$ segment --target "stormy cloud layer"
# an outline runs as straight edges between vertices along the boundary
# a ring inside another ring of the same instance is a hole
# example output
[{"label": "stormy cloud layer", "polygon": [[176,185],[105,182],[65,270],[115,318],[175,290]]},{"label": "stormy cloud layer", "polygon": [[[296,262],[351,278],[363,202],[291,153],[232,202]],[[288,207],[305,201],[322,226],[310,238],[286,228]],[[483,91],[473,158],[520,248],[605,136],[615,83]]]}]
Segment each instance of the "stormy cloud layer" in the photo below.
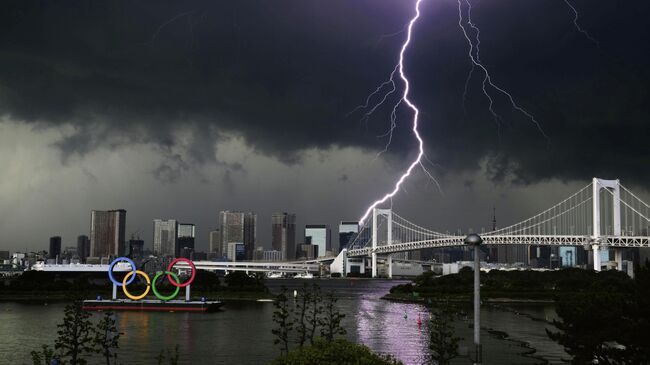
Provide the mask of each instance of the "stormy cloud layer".
[{"label": "stormy cloud layer", "polygon": [[[188,219],[211,224],[218,209],[252,209],[266,215],[275,210],[292,210],[333,223],[338,219],[353,219],[369,200],[380,194],[414,151],[406,109],[401,112],[393,145],[379,163],[368,165],[386,141],[376,137],[387,129],[389,109],[381,109],[365,123],[359,113],[348,114],[391,72],[404,34],[399,32],[413,12],[412,1],[110,1],[82,1],[62,2],[15,0],[0,3],[0,115],[4,141],[18,140],[27,153],[19,154],[19,147],[0,146],[4,171],[15,171],[0,186],[1,202],[17,210],[37,172],[26,173],[50,151],[47,165],[40,170],[54,187],[75,185],[93,192],[79,208],[84,227],[89,208],[116,208],[129,203],[146,212],[139,218],[148,233],[151,214],[174,216],[173,205],[160,210],[150,206],[155,197],[134,192],[153,186],[160,195],[185,195],[195,203],[211,189],[230,192],[221,201],[187,208]],[[421,123],[428,154],[447,194],[441,197],[420,177],[409,188],[427,192],[432,199],[451,199],[455,192],[500,183],[534,191],[544,184],[561,197],[558,181],[565,183],[567,191],[594,176],[619,179],[639,188],[648,187],[650,78],[648,55],[650,4],[640,1],[575,1],[581,25],[600,43],[596,46],[573,27],[573,14],[562,1],[483,1],[475,3],[474,20],[481,29],[482,61],[491,69],[495,81],[509,89],[519,102],[536,116],[549,138],[544,138],[530,122],[511,109],[504,98],[496,98],[496,110],[505,117],[498,127],[487,111],[487,101],[480,92],[481,74],[475,74],[464,109],[462,101],[464,82],[470,67],[466,43],[459,30],[456,1],[425,0],[405,68],[412,81],[412,98],[422,109]],[[131,175],[132,183],[119,188],[102,185],[109,171]],[[314,214],[309,204],[292,203],[296,191],[311,192],[322,211]],[[278,201],[264,201],[251,181],[267,182],[263,192],[280,191]],[[54,171],[68,169],[80,175],[71,181],[53,179]],[[140,157],[123,159],[119,167],[111,165],[111,158],[129,152]],[[3,206],[0,228],[16,225]],[[413,208],[403,196],[403,209],[421,213],[428,208]],[[461,208],[446,221],[449,226],[461,218]],[[483,200],[484,210],[501,198]],[[47,205],[56,188],[40,202]],[[325,202],[347,200],[338,207]],[[307,171],[320,179],[300,177]],[[232,151],[247,151],[248,159]],[[377,178],[364,184],[364,175]]]}]

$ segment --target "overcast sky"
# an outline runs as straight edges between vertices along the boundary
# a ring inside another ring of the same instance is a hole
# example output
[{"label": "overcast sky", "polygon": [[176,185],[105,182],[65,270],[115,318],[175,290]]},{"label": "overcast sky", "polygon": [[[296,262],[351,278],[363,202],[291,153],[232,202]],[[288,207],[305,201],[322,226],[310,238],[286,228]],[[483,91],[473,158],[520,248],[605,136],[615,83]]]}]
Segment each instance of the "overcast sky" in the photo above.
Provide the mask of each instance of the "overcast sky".
[{"label": "overcast sky", "polygon": [[[399,108],[396,132],[388,152],[376,158],[387,142],[382,135],[390,125],[390,107],[380,108],[365,122],[354,109],[391,73],[406,34],[402,30],[414,13],[414,0],[152,1],[77,1],[55,2],[7,0],[0,7],[0,250],[46,250],[49,236],[63,235],[63,245],[75,245],[78,234],[88,234],[91,209],[127,209],[127,235],[138,232],[150,248],[153,218],[172,218],[197,224],[197,249],[207,250],[208,231],[214,228],[219,210],[252,210],[258,214],[258,242],[270,248],[270,214],[278,210],[297,213],[300,243],[304,224],[330,224],[335,235],[338,220],[357,220],[371,202],[388,191],[416,153],[408,109]],[[467,44],[458,26],[458,8],[455,0],[423,0],[404,67],[411,82],[411,99],[421,110],[421,129],[430,161],[425,164],[439,181],[442,192],[419,169],[392,203],[395,211],[414,222],[440,231],[489,227],[495,205],[500,226],[529,217],[587,185],[593,176],[618,179],[649,202],[650,30],[650,3],[646,1],[571,1],[580,13],[578,24],[598,42],[592,42],[574,26],[574,14],[562,0],[506,0],[472,1],[474,22],[481,28],[481,58],[498,84],[509,90],[519,103],[537,118],[548,139],[526,118],[511,108],[506,98],[496,96],[494,108],[504,119],[496,123],[481,92],[482,74],[474,72],[463,108],[463,91],[470,66]]]}]

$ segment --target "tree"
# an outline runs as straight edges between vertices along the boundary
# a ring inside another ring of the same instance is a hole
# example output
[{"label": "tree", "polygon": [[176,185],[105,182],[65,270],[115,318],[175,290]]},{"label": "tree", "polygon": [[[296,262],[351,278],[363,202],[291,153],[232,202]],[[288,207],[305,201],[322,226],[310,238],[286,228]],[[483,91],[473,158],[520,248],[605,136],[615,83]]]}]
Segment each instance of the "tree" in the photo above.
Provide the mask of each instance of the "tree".
[{"label": "tree", "polygon": [[97,349],[98,353],[102,354],[106,361],[106,365],[110,365],[112,359],[117,360],[117,354],[113,351],[119,347],[119,340],[120,334],[116,327],[116,323],[114,313],[109,311],[104,313],[104,315],[97,325],[97,329],[95,332],[94,343]]},{"label": "tree", "polygon": [[321,330],[321,334],[326,340],[330,342],[338,335],[344,335],[347,331],[341,326],[341,322],[345,315],[340,313],[336,307],[336,303],[338,300],[332,293],[328,293],[325,297],[326,299],[324,307],[324,315],[320,323],[323,327]]},{"label": "tree", "polygon": [[314,345],[314,338],[320,322],[323,311],[322,298],[320,288],[317,284],[313,284],[310,301],[310,308],[308,314],[308,336],[310,344]]},{"label": "tree", "polygon": [[281,350],[281,355],[289,353],[289,334],[293,326],[290,317],[290,305],[287,295],[287,288],[283,286],[280,293],[275,298],[274,304],[275,310],[273,313],[273,320],[277,325],[278,327],[272,330],[272,334],[276,336],[274,343],[276,345],[280,344]]},{"label": "tree", "polygon": [[31,354],[33,365],[51,365],[53,360],[58,361],[58,357],[54,354],[54,349],[52,349],[47,345],[42,345],[42,351],[31,351]]},{"label": "tree", "polygon": [[297,303],[295,307],[295,315],[294,321],[298,335],[297,343],[301,349],[306,342],[308,335],[308,328],[306,320],[306,316],[309,308],[312,302],[311,299],[312,294],[308,289],[306,282],[303,288],[298,291]]},{"label": "tree", "polygon": [[220,290],[220,282],[219,278],[217,274],[209,271],[199,269],[196,273],[194,282],[191,285],[192,289],[196,291],[207,292],[212,292]]},{"label": "tree", "polygon": [[625,296],[619,293],[593,292],[581,292],[563,298],[556,302],[556,311],[562,321],[555,320],[553,324],[561,331],[553,332],[546,330],[549,337],[563,346],[565,350],[572,357],[571,364],[581,364],[592,363],[595,359],[600,364],[612,364],[612,359],[620,359],[624,355],[621,349],[607,345],[618,340],[625,330],[625,314],[627,303]]},{"label": "tree", "polygon": [[429,325],[429,331],[430,341],[429,346],[432,363],[440,365],[446,365],[450,363],[450,360],[458,356],[458,344],[461,338],[455,336],[455,332],[453,326],[453,320],[456,314],[455,310],[447,300],[431,310],[431,319]]},{"label": "tree", "polygon": [[363,345],[354,343],[341,338],[330,341],[321,338],[315,340],[313,345],[291,352],[285,356],[280,357],[271,362],[271,365],[368,365],[402,365],[402,363],[390,356],[377,354],[373,353],[369,348]]},{"label": "tree", "polygon": [[90,353],[95,352],[93,345],[94,328],[90,319],[91,313],[87,312],[82,309],[82,301],[78,300],[74,300],[73,302],[65,307],[63,323],[57,325],[58,329],[57,333],[58,337],[55,342],[55,348],[60,354],[62,359],[69,358],[71,365],[83,365],[87,363],[83,356]]}]

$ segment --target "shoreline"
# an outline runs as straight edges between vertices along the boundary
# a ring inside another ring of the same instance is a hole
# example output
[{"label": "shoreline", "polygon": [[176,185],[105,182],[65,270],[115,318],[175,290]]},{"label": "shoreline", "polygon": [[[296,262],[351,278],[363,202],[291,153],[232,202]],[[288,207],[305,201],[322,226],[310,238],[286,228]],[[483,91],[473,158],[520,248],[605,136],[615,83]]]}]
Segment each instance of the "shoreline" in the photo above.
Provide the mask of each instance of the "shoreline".
[{"label": "shoreline", "polygon": [[[61,302],[71,302],[70,293],[63,292],[61,293],[48,293],[44,295],[35,293],[0,294],[0,303],[15,302],[13,303],[35,304]],[[266,300],[274,298],[272,294],[265,292],[225,292],[203,293],[199,292],[192,295],[193,299],[204,297],[222,301],[249,301],[254,302],[260,300]],[[105,298],[111,298],[110,292],[98,294]],[[88,295],[87,299],[95,299],[96,295]],[[153,296],[149,296],[145,299],[157,299]],[[179,293],[179,297],[184,298],[184,294],[182,297]],[[123,296],[118,295],[118,299]]]},{"label": "shoreline", "polygon": [[[425,297],[416,297],[407,298],[409,297],[396,296],[393,294],[388,294],[380,298],[381,299],[394,302],[418,304],[423,304],[425,305],[432,302],[438,302],[447,301],[459,303],[472,303],[472,297],[466,297],[445,298]],[[509,303],[528,304],[553,304],[556,302],[552,299],[540,299],[518,298],[509,298],[499,297],[497,298],[481,298],[481,303],[496,304],[505,304]]]}]

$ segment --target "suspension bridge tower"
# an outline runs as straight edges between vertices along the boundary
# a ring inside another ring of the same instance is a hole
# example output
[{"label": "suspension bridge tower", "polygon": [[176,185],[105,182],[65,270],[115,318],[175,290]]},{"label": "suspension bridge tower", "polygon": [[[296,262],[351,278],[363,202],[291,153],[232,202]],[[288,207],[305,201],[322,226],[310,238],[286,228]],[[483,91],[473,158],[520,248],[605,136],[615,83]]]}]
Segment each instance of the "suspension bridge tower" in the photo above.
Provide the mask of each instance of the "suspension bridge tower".
[{"label": "suspension bridge tower", "polygon": [[[601,217],[601,206],[600,193],[602,189],[607,189],[612,199],[612,223],[613,229],[611,233],[615,236],[621,235],[620,183],[618,179],[614,180],[606,180],[593,177],[592,185],[593,193],[592,199],[593,203],[593,229],[592,238],[593,242],[592,246],[593,254],[593,267],[595,271],[601,271],[601,258],[600,254],[601,244],[601,223],[608,217]],[[618,270],[622,272],[622,251],[619,247],[614,250]]]}]

